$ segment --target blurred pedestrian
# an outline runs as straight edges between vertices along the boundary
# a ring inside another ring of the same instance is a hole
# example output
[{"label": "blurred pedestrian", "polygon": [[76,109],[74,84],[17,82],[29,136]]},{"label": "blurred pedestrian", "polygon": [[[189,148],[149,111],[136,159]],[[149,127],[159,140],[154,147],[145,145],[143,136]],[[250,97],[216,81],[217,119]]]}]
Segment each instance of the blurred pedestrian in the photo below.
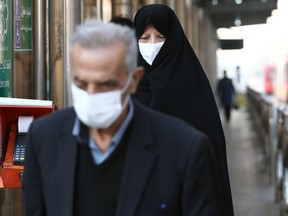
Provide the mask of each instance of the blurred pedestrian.
[{"label": "blurred pedestrian", "polygon": [[230,121],[231,113],[233,106],[237,106],[239,105],[235,104],[235,89],[232,80],[227,76],[227,72],[225,69],[223,72],[223,78],[220,79],[217,84],[217,91],[221,105],[224,111],[224,115],[227,122],[229,122]]},{"label": "blurred pedestrian", "polygon": [[147,106],[160,112],[181,118],[209,136],[217,161],[217,173],[221,187],[219,201],[221,202],[223,210],[223,215],[233,216],[233,208],[229,178],[227,164],[225,140],[221,121],[211,87],[203,69],[189,42],[186,37],[181,25],[173,10],[166,5],[162,4],[151,4],[140,8],[136,14],[134,20],[139,47],[139,65],[145,66],[145,74],[138,87],[135,98]]}]

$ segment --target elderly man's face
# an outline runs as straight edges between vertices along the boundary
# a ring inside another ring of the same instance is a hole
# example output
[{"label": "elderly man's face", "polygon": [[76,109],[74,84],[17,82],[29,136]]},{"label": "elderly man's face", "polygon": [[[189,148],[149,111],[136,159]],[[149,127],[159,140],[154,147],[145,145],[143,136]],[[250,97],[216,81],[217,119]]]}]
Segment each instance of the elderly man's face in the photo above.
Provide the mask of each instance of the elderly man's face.
[{"label": "elderly man's face", "polygon": [[[86,91],[90,94],[110,91],[119,89],[123,88],[128,79],[128,75],[126,71],[125,62],[125,57],[126,53],[124,44],[120,42],[111,44],[111,45],[105,48],[97,49],[89,49],[85,48],[78,44],[76,44],[72,54],[72,65],[74,73],[74,83],[80,88]],[[134,93],[136,91],[137,85],[142,76],[143,72],[138,73],[138,69],[136,69],[126,94],[130,93]]]}]

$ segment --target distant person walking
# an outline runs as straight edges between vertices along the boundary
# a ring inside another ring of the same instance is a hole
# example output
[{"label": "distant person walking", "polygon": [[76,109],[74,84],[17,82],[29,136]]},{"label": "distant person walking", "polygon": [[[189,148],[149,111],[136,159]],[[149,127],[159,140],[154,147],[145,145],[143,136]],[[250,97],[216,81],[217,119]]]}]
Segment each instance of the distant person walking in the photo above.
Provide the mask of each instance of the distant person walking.
[{"label": "distant person walking", "polygon": [[217,88],[218,95],[222,106],[224,108],[224,112],[226,120],[227,121],[231,120],[230,119],[231,113],[231,108],[233,107],[235,94],[235,89],[231,79],[227,77],[227,72],[225,69],[223,72],[223,78],[218,81]]}]

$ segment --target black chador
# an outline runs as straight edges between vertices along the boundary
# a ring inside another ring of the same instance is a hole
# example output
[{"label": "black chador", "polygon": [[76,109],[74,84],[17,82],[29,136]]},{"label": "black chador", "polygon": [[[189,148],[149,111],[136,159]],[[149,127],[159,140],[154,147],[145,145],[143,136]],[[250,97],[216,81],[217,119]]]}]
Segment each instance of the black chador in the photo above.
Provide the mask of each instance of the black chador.
[{"label": "black chador", "polygon": [[139,52],[139,65],[145,66],[146,73],[141,83],[135,96],[141,102],[154,109],[167,114],[181,118],[208,135],[211,141],[218,165],[217,175],[220,183],[220,198],[224,211],[223,215],[233,215],[233,209],[227,164],[225,141],[222,125],[210,84],[201,65],[184,33],[180,23],[173,10],[166,5],[160,4],[153,4],[142,7],[136,14],[134,21],[137,39],[141,37],[147,25],[152,24],[166,39],[160,51],[153,62],[151,66],[145,61]]}]

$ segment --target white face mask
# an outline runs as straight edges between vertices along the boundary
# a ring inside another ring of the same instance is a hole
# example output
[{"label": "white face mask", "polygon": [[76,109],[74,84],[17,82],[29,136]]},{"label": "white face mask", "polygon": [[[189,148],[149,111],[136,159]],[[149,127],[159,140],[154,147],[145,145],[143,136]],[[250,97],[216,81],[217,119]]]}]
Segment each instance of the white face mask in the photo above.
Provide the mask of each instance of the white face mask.
[{"label": "white face mask", "polygon": [[164,40],[163,42],[155,43],[138,43],[139,45],[139,50],[142,56],[149,65],[152,65],[153,62],[163,45],[164,44]]},{"label": "white face mask", "polygon": [[129,99],[129,95],[127,95],[122,105],[122,95],[127,89],[130,83],[131,79],[131,74],[128,79],[127,83],[125,85],[122,90],[117,90],[101,93],[97,93],[89,95],[86,91],[81,89],[72,83],[71,87],[74,107],[77,115],[80,120],[86,125],[93,128],[99,128],[101,129],[110,127],[117,119],[121,114],[124,109],[128,103]]}]

